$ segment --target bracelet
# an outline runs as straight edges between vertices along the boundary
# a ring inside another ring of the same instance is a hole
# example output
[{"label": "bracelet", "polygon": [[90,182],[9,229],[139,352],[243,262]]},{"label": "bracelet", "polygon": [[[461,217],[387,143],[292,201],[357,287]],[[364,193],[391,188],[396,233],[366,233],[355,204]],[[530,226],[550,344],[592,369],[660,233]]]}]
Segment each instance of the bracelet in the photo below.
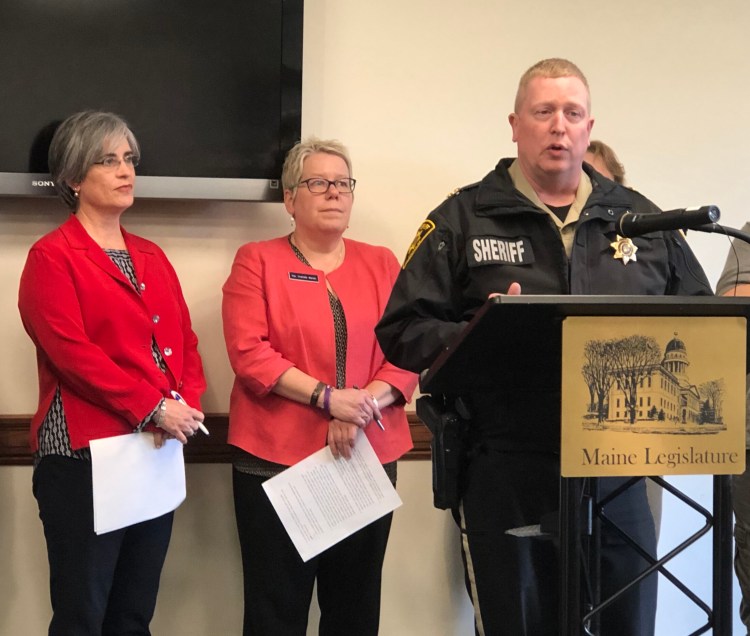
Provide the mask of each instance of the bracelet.
[{"label": "bracelet", "polygon": [[318,382],[313,391],[310,398],[310,406],[316,407],[320,395],[326,385],[322,382]]},{"label": "bracelet", "polygon": [[329,416],[331,415],[330,410],[330,400],[333,389],[330,385],[326,385],[324,390],[323,409]]}]

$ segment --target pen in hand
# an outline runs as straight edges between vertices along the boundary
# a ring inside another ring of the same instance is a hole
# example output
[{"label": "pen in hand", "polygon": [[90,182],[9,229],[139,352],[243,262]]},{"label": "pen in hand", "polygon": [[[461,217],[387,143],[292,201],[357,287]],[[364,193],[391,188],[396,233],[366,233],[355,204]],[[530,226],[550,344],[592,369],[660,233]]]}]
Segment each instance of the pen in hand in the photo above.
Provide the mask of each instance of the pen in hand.
[{"label": "pen in hand", "polygon": [[[385,428],[382,422],[379,418],[375,418],[375,420],[377,424],[382,431],[385,431]],[[378,408],[379,409],[378,403],[376,398],[373,395],[372,399],[377,409]]]},{"label": "pen in hand", "polygon": [[[186,402],[178,392],[172,390],[171,393],[172,397],[177,401],[187,406],[188,406]],[[198,421],[199,428],[205,435],[209,436],[210,434],[208,430],[202,422]]]},{"label": "pen in hand", "polygon": [[[385,428],[382,422],[379,418],[374,418],[374,419],[378,426],[382,431],[385,431]],[[379,408],[377,400],[374,396],[371,396],[376,408],[380,409]],[[353,385],[354,390],[359,390],[359,386]]]}]

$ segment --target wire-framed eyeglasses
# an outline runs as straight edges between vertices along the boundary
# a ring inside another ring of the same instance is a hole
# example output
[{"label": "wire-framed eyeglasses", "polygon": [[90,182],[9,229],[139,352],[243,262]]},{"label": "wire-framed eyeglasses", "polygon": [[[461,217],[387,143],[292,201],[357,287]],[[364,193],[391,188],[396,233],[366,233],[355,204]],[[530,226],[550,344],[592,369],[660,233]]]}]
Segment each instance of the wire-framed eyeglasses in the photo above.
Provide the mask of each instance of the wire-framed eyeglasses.
[{"label": "wire-framed eyeglasses", "polygon": [[318,177],[314,177],[301,181],[297,185],[299,186],[304,184],[311,193],[318,194],[326,193],[332,185],[340,193],[353,193],[357,181],[353,178],[343,178],[330,180]]},{"label": "wire-framed eyeglasses", "polygon": [[135,154],[127,154],[121,159],[120,159],[114,155],[108,155],[97,161],[92,164],[99,165],[109,170],[118,169],[123,161],[129,167],[137,167],[141,158]]}]

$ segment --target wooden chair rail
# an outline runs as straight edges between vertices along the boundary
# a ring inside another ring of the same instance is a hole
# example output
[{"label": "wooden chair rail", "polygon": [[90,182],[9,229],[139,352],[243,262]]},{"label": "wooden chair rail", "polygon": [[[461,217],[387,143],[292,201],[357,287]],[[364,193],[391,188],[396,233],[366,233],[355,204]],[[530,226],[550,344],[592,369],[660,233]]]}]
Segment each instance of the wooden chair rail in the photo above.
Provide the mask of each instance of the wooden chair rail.
[{"label": "wooden chair rail", "polygon": [[[205,424],[212,433],[209,437],[199,435],[185,447],[185,458],[188,463],[228,463],[232,461],[233,447],[227,444],[228,414],[207,414]],[[28,443],[29,415],[0,415],[0,465],[31,465],[32,459]],[[431,434],[414,412],[407,412],[414,448],[402,458],[408,460],[424,460],[430,458],[430,446]]]}]

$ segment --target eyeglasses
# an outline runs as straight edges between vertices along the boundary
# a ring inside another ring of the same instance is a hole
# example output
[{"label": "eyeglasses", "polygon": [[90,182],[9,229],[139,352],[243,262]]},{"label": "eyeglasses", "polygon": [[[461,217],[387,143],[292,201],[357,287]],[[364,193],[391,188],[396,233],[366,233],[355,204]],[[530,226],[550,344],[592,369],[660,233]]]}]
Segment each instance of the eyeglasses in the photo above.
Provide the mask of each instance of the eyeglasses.
[{"label": "eyeglasses", "polygon": [[306,185],[310,193],[319,194],[325,193],[329,190],[330,186],[334,186],[339,193],[352,193],[356,184],[356,180],[352,178],[345,178],[333,180],[329,180],[315,177],[307,179],[300,182],[296,185]]},{"label": "eyeglasses", "polygon": [[113,155],[108,155],[97,161],[91,162],[96,165],[100,165],[109,170],[118,169],[123,161],[128,167],[134,167],[138,166],[140,159],[139,155],[132,154],[124,156],[122,160]]}]

